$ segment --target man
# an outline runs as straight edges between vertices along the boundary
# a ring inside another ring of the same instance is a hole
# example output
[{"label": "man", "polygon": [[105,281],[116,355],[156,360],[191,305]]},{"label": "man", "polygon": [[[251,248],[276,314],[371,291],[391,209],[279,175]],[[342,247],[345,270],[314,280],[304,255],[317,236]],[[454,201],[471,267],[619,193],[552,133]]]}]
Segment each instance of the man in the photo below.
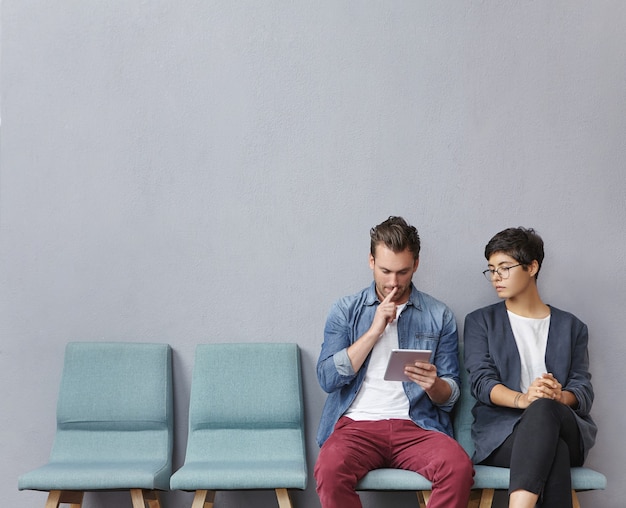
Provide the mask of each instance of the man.
[{"label": "man", "polygon": [[[324,331],[324,340],[317,366],[318,379],[322,388],[329,394],[322,415],[317,438],[321,449],[315,468],[318,494],[323,508],[345,508],[362,507],[355,489],[357,482],[370,470],[387,467],[417,471],[433,483],[429,508],[467,508],[473,474],[471,461],[463,449],[452,437],[451,410],[460,395],[457,332],[454,316],[447,306],[415,288],[411,280],[419,265],[420,240],[417,230],[400,217],[391,217],[371,230],[371,247],[369,261],[374,280],[370,287],[336,302],[330,311]],[[392,348],[432,350],[431,363],[419,362],[404,368],[410,382],[384,381],[383,376]]]}]

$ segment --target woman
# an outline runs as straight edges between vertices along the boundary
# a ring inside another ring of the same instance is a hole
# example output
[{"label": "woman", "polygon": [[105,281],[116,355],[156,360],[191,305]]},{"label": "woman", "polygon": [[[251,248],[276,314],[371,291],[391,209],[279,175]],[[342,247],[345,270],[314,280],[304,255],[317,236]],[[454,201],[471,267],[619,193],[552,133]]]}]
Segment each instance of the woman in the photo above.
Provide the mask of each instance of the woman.
[{"label": "woman", "polygon": [[542,239],[533,229],[509,228],[495,235],[484,248],[489,268],[483,272],[503,301],[472,312],[466,317],[464,330],[465,360],[473,395],[477,401],[473,409],[474,421],[472,432],[475,445],[474,463],[510,467],[509,508],[520,508],[541,506],[553,508],[572,507],[570,466],[580,466],[594,443],[597,429],[590,415],[594,395],[588,370],[588,333],[586,325],[573,315],[545,304],[540,297],[537,286],[537,278],[544,255]]}]

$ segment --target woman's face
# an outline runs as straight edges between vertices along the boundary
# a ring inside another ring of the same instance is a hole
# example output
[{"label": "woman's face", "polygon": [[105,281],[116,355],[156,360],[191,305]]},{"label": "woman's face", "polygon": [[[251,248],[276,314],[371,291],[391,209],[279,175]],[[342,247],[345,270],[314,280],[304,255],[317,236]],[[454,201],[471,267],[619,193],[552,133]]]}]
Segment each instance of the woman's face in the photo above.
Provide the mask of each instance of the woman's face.
[{"label": "woman's face", "polygon": [[492,271],[491,282],[499,297],[505,299],[514,298],[523,295],[530,288],[535,286],[535,275],[537,271],[537,262],[535,261],[529,266],[522,265],[515,259],[509,255],[501,252],[496,252],[489,257],[488,264],[488,268]]}]

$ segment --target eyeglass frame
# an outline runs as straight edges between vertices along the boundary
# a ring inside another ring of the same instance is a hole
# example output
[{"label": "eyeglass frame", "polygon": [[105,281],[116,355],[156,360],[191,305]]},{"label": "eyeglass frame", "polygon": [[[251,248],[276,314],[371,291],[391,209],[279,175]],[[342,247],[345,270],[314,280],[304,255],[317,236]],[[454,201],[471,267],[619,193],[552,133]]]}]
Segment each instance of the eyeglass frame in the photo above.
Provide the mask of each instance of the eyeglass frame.
[{"label": "eyeglass frame", "polygon": [[[508,267],[502,267],[495,269],[488,269],[483,271],[482,273],[489,282],[491,282],[496,274],[501,278],[499,279],[505,280],[510,277],[510,269],[523,265],[523,263],[519,263]],[[506,272],[506,277],[502,275]],[[503,273],[500,274],[501,269]]]}]

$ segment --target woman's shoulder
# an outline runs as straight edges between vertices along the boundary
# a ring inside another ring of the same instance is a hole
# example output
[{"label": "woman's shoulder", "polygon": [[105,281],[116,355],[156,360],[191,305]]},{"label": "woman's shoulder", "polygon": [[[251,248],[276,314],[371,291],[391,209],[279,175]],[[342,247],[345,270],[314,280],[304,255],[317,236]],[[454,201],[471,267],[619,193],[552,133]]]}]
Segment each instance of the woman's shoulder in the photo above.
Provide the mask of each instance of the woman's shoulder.
[{"label": "woman's shoulder", "polygon": [[506,311],[505,303],[502,301],[490,305],[479,308],[471,312],[467,316],[467,318],[476,318],[482,316],[492,316],[502,312]]},{"label": "woman's shoulder", "polygon": [[586,326],[584,322],[571,312],[567,311],[557,308],[552,305],[549,305],[550,309],[551,319],[558,322],[563,322],[574,323],[581,326]]}]

